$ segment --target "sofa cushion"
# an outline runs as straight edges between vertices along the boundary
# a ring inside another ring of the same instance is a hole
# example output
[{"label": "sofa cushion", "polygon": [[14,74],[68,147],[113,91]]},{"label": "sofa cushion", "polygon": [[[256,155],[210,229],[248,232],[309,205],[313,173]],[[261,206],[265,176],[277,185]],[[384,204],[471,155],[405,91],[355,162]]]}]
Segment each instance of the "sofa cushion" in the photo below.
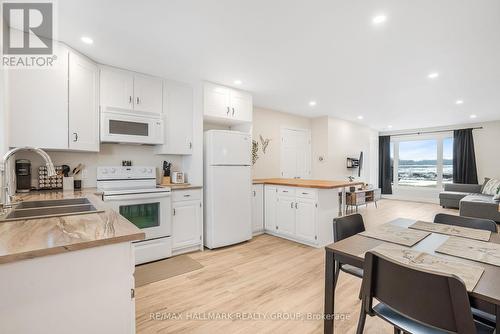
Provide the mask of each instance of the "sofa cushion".
[{"label": "sofa cushion", "polygon": [[454,200],[458,201],[467,196],[471,194],[470,193],[451,191],[444,191],[439,194],[439,198],[442,199],[447,199]]},{"label": "sofa cushion", "polygon": [[483,188],[482,190],[482,194],[489,195],[496,195],[498,191],[500,188],[500,180],[496,179],[490,179]]},{"label": "sofa cushion", "polygon": [[467,202],[472,203],[481,203],[494,205],[498,205],[498,202],[494,201],[493,197],[492,195],[478,194],[470,194],[463,198],[462,197],[461,203]]}]

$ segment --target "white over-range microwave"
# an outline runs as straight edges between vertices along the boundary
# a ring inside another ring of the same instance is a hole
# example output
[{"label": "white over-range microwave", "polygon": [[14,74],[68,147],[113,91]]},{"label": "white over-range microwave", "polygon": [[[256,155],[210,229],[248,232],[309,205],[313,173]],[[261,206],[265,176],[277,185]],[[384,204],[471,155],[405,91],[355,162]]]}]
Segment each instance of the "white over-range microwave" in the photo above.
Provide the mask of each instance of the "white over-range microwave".
[{"label": "white over-range microwave", "polygon": [[148,115],[141,115],[137,113],[133,113],[109,111],[101,112],[101,129],[100,138],[101,142],[131,143],[146,144],[163,144],[163,121],[160,115],[156,116]]}]

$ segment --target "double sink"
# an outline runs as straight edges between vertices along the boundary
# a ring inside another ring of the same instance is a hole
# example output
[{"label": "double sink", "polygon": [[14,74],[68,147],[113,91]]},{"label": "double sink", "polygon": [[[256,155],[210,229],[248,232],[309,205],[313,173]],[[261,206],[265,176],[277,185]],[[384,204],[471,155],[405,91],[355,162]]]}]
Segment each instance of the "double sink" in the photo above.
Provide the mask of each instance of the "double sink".
[{"label": "double sink", "polygon": [[105,211],[96,209],[94,205],[90,202],[88,198],[83,197],[81,198],[67,199],[49,200],[31,201],[21,202],[13,207],[14,208],[4,215],[0,215],[0,222],[3,222],[17,220],[36,219],[63,216],[95,213]]}]

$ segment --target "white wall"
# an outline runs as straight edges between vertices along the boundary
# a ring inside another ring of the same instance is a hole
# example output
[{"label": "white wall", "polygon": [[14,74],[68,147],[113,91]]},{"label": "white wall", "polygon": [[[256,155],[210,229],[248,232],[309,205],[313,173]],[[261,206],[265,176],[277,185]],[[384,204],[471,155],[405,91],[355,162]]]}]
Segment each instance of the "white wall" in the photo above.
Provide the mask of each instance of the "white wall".
[{"label": "white wall", "polygon": [[[259,143],[258,159],[252,169],[254,178],[269,178],[280,177],[281,128],[286,127],[300,129],[311,129],[311,119],[282,112],[255,107],[253,113],[253,128],[252,133],[253,139]],[[265,139],[271,139],[267,148],[265,155],[261,149],[260,134]]]},{"label": "white wall", "polygon": [[377,186],[378,180],[378,131],[359,124],[339,119],[325,116],[313,119],[312,123],[313,169],[313,177],[321,179],[331,179],[344,180],[349,176],[354,176],[358,180],[357,169],[349,169],[345,166],[347,157],[358,158],[363,150],[363,166],[360,180]]},{"label": "white wall", "polygon": [[[51,157],[55,165],[66,164],[73,168],[80,163],[84,164],[87,175],[86,179],[82,179],[82,186],[86,188],[96,186],[96,172],[98,166],[120,166],[122,160],[132,160],[134,166],[152,166],[157,167],[158,181],[163,160],[171,161],[173,164],[172,170],[183,170],[182,158],[180,156],[164,155],[159,155],[155,154],[154,147],[145,145],[102,144],[99,153],[66,152],[60,151],[47,151]],[[31,160],[32,168],[32,186],[38,186],[38,167],[44,164],[41,158],[37,155],[31,152],[20,152],[16,154],[15,159],[27,159]]]}]

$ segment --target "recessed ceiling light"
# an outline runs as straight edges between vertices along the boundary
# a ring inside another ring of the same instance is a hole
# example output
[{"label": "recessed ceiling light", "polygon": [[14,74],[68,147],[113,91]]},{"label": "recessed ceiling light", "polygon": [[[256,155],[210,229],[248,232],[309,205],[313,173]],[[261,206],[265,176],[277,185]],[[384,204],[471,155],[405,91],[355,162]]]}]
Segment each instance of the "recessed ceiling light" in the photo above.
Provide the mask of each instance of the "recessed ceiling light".
[{"label": "recessed ceiling light", "polygon": [[381,24],[385,22],[386,22],[387,18],[387,16],[385,15],[379,15],[375,16],[372,20],[373,24]]},{"label": "recessed ceiling light", "polygon": [[388,127],[390,130],[393,126],[392,125],[388,125]]},{"label": "recessed ceiling light", "polygon": [[81,36],[81,41],[87,44],[93,44],[93,39],[89,37],[85,36],[83,36],[82,38]]},{"label": "recessed ceiling light", "polygon": [[439,77],[439,73],[437,72],[433,72],[429,74],[428,73],[428,78],[433,79],[435,79]]},{"label": "recessed ceiling light", "polygon": [[469,116],[471,117],[469,118],[473,119],[477,118],[477,115],[473,114]]},{"label": "recessed ceiling light", "polygon": [[364,117],[361,115],[357,116],[358,121],[359,120],[362,120]]},{"label": "recessed ceiling light", "polygon": [[462,100],[457,100],[455,103],[458,105],[460,105],[464,103],[464,101]]},{"label": "recessed ceiling light", "polygon": [[234,80],[234,84],[237,85],[241,85],[242,83],[242,81],[240,80]]},{"label": "recessed ceiling light", "polygon": [[317,104],[317,102],[315,101],[310,101],[309,104],[309,106],[316,106]]}]

